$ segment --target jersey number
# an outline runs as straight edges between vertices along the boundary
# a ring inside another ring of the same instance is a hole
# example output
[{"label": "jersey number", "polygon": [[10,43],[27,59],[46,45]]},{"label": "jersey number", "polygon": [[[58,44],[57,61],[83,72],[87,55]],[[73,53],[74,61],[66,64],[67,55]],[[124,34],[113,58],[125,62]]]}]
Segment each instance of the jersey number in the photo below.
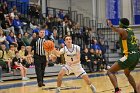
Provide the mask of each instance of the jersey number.
[{"label": "jersey number", "polygon": [[132,35],[131,38],[131,42],[133,45],[138,43],[137,42],[136,36]]}]

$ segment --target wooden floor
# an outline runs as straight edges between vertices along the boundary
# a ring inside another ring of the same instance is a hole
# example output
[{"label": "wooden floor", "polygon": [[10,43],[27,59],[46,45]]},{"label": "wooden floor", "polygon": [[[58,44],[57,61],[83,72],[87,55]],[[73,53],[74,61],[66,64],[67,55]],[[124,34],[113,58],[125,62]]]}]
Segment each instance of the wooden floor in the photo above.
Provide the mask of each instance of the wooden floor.
[{"label": "wooden floor", "polygon": [[[38,87],[36,81],[36,79],[31,79],[28,81],[23,81],[19,80],[13,81],[5,81],[4,83],[0,83],[0,93],[55,93],[56,83],[56,78],[58,77],[47,77],[46,76],[45,81],[46,86],[41,88]],[[73,75],[69,76],[64,77],[62,87],[61,93],[92,93],[89,87],[90,86],[87,86],[83,80],[79,78],[77,78]],[[88,74],[92,82],[95,86],[97,89],[97,93],[113,93],[113,87],[109,80],[110,79],[106,76],[106,72],[100,72],[98,73],[92,73]],[[124,76],[122,71],[120,71],[117,75],[118,80],[119,84],[120,88],[121,86],[122,93],[133,93],[133,89],[132,88],[128,82],[126,77]],[[137,83],[140,81],[139,76],[140,78],[140,69],[138,68],[132,72],[132,73]]]}]

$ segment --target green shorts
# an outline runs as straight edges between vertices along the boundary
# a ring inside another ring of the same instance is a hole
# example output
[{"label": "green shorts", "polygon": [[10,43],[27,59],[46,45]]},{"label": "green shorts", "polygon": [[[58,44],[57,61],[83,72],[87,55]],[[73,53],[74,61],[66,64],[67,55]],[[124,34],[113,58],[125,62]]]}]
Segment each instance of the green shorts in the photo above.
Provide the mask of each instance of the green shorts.
[{"label": "green shorts", "polygon": [[117,61],[119,65],[121,68],[122,69],[126,69],[127,67],[130,71],[134,70],[134,69],[138,63],[139,61],[139,53],[135,53],[133,54],[129,54],[127,59],[123,62],[119,60]]}]

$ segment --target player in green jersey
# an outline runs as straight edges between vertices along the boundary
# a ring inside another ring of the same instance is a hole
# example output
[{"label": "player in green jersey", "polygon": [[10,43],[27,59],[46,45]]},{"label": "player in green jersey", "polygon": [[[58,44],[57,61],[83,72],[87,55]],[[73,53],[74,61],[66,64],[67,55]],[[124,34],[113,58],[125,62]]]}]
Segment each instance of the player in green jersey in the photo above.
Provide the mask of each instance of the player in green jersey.
[{"label": "player in green jersey", "polygon": [[110,80],[113,85],[115,89],[115,93],[120,93],[121,90],[120,89],[118,86],[117,79],[115,75],[116,72],[123,69],[124,70],[124,74],[125,74],[129,82],[132,86],[134,90],[134,93],[137,93],[136,89],[136,85],[135,81],[133,77],[130,73],[134,69],[137,64],[139,60],[139,56],[137,42],[136,38],[132,29],[130,28],[129,27],[129,20],[126,18],[121,18],[120,21],[119,26],[118,28],[113,26],[113,25],[110,20],[107,20],[107,23],[108,25],[113,31],[118,33],[120,38],[120,43],[121,49],[123,56],[123,57],[119,59],[119,60],[115,62],[107,72],[108,76],[109,76]]}]

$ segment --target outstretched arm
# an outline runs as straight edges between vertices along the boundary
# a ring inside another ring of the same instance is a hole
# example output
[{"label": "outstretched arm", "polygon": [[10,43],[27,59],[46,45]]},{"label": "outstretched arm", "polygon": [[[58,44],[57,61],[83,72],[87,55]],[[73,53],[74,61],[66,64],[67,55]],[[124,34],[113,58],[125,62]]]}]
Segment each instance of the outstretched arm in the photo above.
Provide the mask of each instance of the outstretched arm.
[{"label": "outstretched arm", "polygon": [[108,26],[115,32],[118,32],[120,36],[121,35],[123,34],[123,31],[126,31],[122,28],[118,28],[114,26],[113,25],[111,21],[107,19],[106,21]]}]

